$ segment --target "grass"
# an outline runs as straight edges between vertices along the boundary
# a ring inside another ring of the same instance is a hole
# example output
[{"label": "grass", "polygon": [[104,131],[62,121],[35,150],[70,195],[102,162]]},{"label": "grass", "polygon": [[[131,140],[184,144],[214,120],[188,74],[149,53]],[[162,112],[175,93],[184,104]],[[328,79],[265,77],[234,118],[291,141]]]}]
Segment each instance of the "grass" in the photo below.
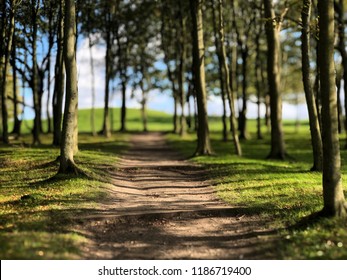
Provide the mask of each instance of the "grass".
[{"label": "grass", "polygon": [[[54,161],[59,154],[59,149],[51,147],[51,136],[42,135],[42,146],[30,147],[31,135],[26,135],[8,146],[0,145],[0,259],[75,259],[84,258],[81,249],[87,238],[75,229],[76,219],[80,214],[98,207],[98,201],[106,196],[105,185],[99,178],[107,176],[107,169],[114,168],[120,151],[126,149],[129,134],[115,134],[109,139],[100,136],[94,137],[89,136],[90,127],[89,123],[90,111],[82,109],[79,114],[79,143],[80,151],[76,157],[77,164],[95,179],[65,177],[49,180],[56,174],[58,167]],[[286,161],[264,160],[269,151],[270,140],[269,134],[264,127],[264,140],[255,140],[255,121],[249,121],[249,131],[252,138],[242,142],[243,157],[233,155],[232,141],[222,142],[221,125],[220,118],[210,118],[211,137],[215,155],[208,157],[198,157],[191,160],[205,166],[215,183],[219,196],[232,205],[240,207],[245,215],[258,215],[262,218],[273,221],[272,227],[279,229],[280,240],[276,243],[278,258],[285,259],[347,259],[347,220],[335,219],[307,219],[310,215],[322,209],[322,179],[320,173],[308,171],[313,163],[307,122],[303,124],[297,132],[292,121],[284,124],[287,149],[293,159]],[[169,142],[187,156],[193,155],[196,144],[195,132],[182,137],[167,133]],[[159,131],[172,130],[171,116],[159,112],[149,111],[149,129]],[[128,129],[134,131],[142,130],[139,110],[128,110]],[[344,179],[347,173],[347,151],[342,150],[342,173]],[[96,110],[97,128],[101,129],[102,110]],[[119,122],[114,117],[114,128],[119,129]],[[115,116],[119,116],[119,110],[114,108]],[[28,122],[23,128],[29,129],[31,124]]]},{"label": "grass", "polygon": [[[347,221],[343,219],[316,219],[308,217],[322,209],[322,177],[320,173],[307,171],[312,167],[312,155],[309,137],[309,128],[307,124],[303,124],[297,133],[293,123],[289,122],[285,123],[285,135],[288,153],[293,159],[286,161],[274,161],[265,159],[269,151],[270,139],[268,133],[264,133],[265,139],[256,141],[255,122],[249,121],[249,129],[252,139],[242,142],[243,156],[239,157],[233,155],[233,148],[231,140],[225,143],[221,141],[222,135],[220,131],[220,125],[216,119],[211,119],[211,137],[215,155],[210,157],[204,156],[192,159],[196,162],[205,165],[212,178],[216,183],[216,188],[220,197],[232,205],[238,206],[244,209],[242,214],[251,215],[259,215],[265,220],[269,219],[273,221],[273,227],[279,229],[280,238],[276,245],[278,257],[282,259],[347,259]],[[189,134],[182,139],[172,134],[167,137],[171,143],[183,153],[188,156],[194,151],[196,140],[195,135]],[[342,168],[343,178],[347,173],[346,163],[347,151],[342,150]]]},{"label": "grass", "polygon": [[[50,147],[51,137],[47,136],[42,137],[43,144],[37,147],[30,147],[20,144],[29,136],[25,136],[21,141],[10,146],[0,146],[0,239],[0,259],[76,259],[83,258],[80,248],[87,239],[71,225],[76,225],[76,218],[81,213],[98,207],[98,201],[106,196],[105,185],[100,180],[74,177],[60,177],[52,179],[58,170],[58,166],[55,160],[59,154],[59,149]],[[110,140],[102,137],[93,137],[81,134],[79,146],[80,150],[75,159],[78,166],[97,177],[108,175],[104,171],[115,166],[118,154],[127,146],[125,135],[114,135]]]},{"label": "grass", "polygon": [[[172,118],[171,115],[161,112],[153,110],[148,110],[148,131],[169,131],[173,130]],[[128,108],[127,111],[126,124],[126,128],[131,131],[142,131],[143,128],[140,110]],[[90,122],[91,118],[91,110],[87,109],[79,110],[79,131],[83,133],[84,132],[91,132],[91,126]],[[110,108],[110,117],[112,125],[113,131],[116,131],[120,129],[120,108]],[[102,127],[103,113],[103,109],[95,109],[95,126],[97,131],[101,131]],[[32,120],[25,120],[22,125],[22,134],[29,134],[33,126]],[[47,122],[43,120],[43,130],[46,131],[47,129]],[[12,128],[10,124],[10,132]]]}]

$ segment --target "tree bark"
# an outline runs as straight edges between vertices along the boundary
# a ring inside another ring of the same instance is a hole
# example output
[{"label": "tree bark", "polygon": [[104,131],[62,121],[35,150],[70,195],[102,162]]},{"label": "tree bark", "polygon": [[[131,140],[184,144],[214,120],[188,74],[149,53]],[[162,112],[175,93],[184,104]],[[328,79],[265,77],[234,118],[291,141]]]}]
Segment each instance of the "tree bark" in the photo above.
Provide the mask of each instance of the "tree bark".
[{"label": "tree bark", "polygon": [[89,45],[90,63],[91,77],[92,75],[91,82],[92,101],[91,116],[90,120],[91,124],[92,135],[95,136],[97,135],[95,125],[95,77],[94,64],[94,60],[92,48],[93,46],[91,36],[89,33],[88,37]]},{"label": "tree bark", "polygon": [[307,106],[309,115],[309,119],[311,136],[311,140],[313,152],[313,167],[310,169],[313,171],[322,171],[322,156],[323,150],[320,127],[316,105],[315,97],[313,92],[311,75],[310,70],[310,59],[309,55],[310,41],[310,27],[311,5],[311,0],[303,0],[302,19],[302,32],[301,39],[302,43],[301,47],[302,55],[302,72],[303,82]]},{"label": "tree bark", "polygon": [[109,138],[111,135],[110,126],[109,105],[109,91],[111,76],[111,50],[112,46],[111,35],[111,16],[110,12],[106,12],[106,45],[105,66],[105,93],[104,106],[103,125],[102,132],[105,137]]},{"label": "tree bark", "polygon": [[16,137],[20,136],[21,122],[18,117],[19,112],[18,111],[18,99],[17,80],[17,70],[15,66],[16,60],[16,54],[17,50],[16,45],[16,41],[15,28],[14,30],[12,48],[12,62],[13,82],[13,99],[14,117],[13,115],[14,120],[14,124],[13,128],[12,133],[16,135]]},{"label": "tree bark", "polygon": [[257,32],[256,39],[256,59],[255,66],[256,82],[257,102],[257,138],[258,140],[263,139],[263,137],[261,129],[261,98],[263,94],[261,83],[262,78],[261,75],[261,67],[260,46],[260,37],[261,29]]},{"label": "tree bark", "polygon": [[194,155],[208,155],[212,153],[209,134],[209,130],[207,110],[206,92],[205,85],[205,61],[203,31],[202,8],[202,0],[190,0],[190,8],[192,17],[193,31],[192,29],[193,49],[193,57],[195,89],[197,98],[198,116],[198,134],[197,132],[198,140],[197,147]]},{"label": "tree bark", "polygon": [[66,72],[66,97],[64,114],[60,160],[60,166],[59,173],[73,173],[77,174],[78,172],[77,168],[74,162],[74,154],[76,150],[76,144],[77,140],[76,138],[78,106],[77,70],[75,44],[76,39],[75,35],[76,31],[76,21],[75,4],[74,0],[66,0],[65,7],[64,45],[64,57]]},{"label": "tree bark", "polygon": [[236,155],[241,156],[242,154],[242,150],[239,142],[239,138],[237,133],[235,113],[234,104],[234,99],[233,92],[231,88],[229,70],[226,60],[226,51],[224,41],[225,43],[224,34],[223,11],[223,0],[218,0],[219,6],[219,31],[221,54],[221,62],[223,67],[222,72],[224,73],[225,87],[227,95],[229,100],[229,104],[231,123],[231,129],[235,151]]},{"label": "tree bark", "polygon": [[180,128],[179,132],[182,137],[186,132],[186,122],[184,109],[185,105],[185,98],[186,100],[185,93],[184,85],[185,79],[185,74],[186,52],[186,45],[185,41],[186,31],[186,19],[183,15],[182,6],[181,4],[179,10],[180,31],[180,35],[178,39],[179,59],[178,79],[180,107],[181,107],[180,124]]},{"label": "tree bark", "polygon": [[268,48],[268,54],[267,67],[270,101],[270,107],[271,113],[270,117],[271,121],[271,151],[267,158],[272,159],[285,159],[286,154],[283,129],[282,124],[282,98],[279,90],[280,88],[280,42],[279,35],[281,28],[283,17],[276,17],[273,6],[272,0],[264,0],[265,15],[266,21],[266,33]]},{"label": "tree bark", "polygon": [[53,132],[53,145],[58,146],[61,144],[62,124],[62,110],[64,94],[65,80],[65,72],[63,52],[64,44],[64,4],[65,0],[60,0],[59,15],[58,33],[57,40],[57,51],[55,67],[55,81],[53,97]]},{"label": "tree bark", "polygon": [[222,140],[227,143],[228,138],[227,119],[226,106],[225,85],[223,69],[223,64],[222,53],[220,45],[220,39],[218,35],[217,29],[217,25],[216,10],[214,2],[216,0],[211,0],[213,21],[214,39],[215,46],[218,59],[218,73],[220,85],[220,89],[222,102],[223,106],[223,113],[222,118],[223,130],[222,134],[223,136]]},{"label": "tree bark", "polygon": [[344,100],[345,114],[345,128],[346,138],[345,149],[347,149],[347,54],[345,40],[346,40],[345,29],[345,24],[344,19],[345,9],[344,2],[343,0],[339,0],[338,3],[336,0],[336,10],[338,17],[337,16],[338,28],[338,34],[339,40],[338,45],[338,49],[341,55],[342,61],[342,73],[344,84],[344,90],[345,96]]},{"label": "tree bark", "polygon": [[324,206],[322,213],[327,216],[347,216],[347,207],[344,196],[341,177],[341,165],[340,150],[337,117],[337,100],[335,84],[334,49],[334,0],[327,0],[325,1],[318,1],[319,25],[319,64],[322,106],[322,127],[323,149],[323,196]]}]

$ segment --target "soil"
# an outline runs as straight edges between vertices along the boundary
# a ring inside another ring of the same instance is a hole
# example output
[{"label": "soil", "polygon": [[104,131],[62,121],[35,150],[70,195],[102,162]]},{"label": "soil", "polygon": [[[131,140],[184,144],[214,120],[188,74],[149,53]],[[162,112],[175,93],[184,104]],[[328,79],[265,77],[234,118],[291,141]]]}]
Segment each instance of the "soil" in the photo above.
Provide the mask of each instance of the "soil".
[{"label": "soil", "polygon": [[258,215],[243,214],[238,207],[226,204],[218,198],[208,175],[208,170],[185,159],[168,145],[161,133],[143,133],[133,135],[131,139],[131,146],[121,157],[116,169],[109,171],[109,180],[111,184],[108,188],[109,197],[100,203],[100,208],[80,218],[82,222],[80,230],[89,240],[83,250],[85,259],[271,259],[276,258],[275,247],[276,234],[267,221],[262,220]]}]

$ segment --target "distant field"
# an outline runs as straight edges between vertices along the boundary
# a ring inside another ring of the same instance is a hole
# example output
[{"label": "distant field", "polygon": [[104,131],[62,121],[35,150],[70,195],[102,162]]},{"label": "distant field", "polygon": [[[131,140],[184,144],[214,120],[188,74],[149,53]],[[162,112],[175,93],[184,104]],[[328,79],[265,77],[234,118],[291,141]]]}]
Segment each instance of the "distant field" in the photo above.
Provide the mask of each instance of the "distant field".
[{"label": "distant field", "polygon": [[[148,129],[151,131],[169,131],[173,130],[172,116],[163,112],[151,110],[148,110]],[[141,117],[141,113],[139,109],[127,109],[126,124],[127,130],[132,131],[142,131],[143,129],[142,121]],[[83,109],[79,111],[79,132],[91,132],[91,109]],[[110,117],[112,125],[112,129],[116,131],[120,129],[120,108],[112,108],[110,111]],[[97,131],[100,131],[102,127],[103,113],[103,109],[99,108],[95,110],[95,126]],[[27,120],[23,122],[22,129],[22,133],[29,133],[32,128],[32,120]],[[44,130],[47,131],[47,122],[45,119],[43,122]],[[10,131],[12,127],[10,123]]]}]

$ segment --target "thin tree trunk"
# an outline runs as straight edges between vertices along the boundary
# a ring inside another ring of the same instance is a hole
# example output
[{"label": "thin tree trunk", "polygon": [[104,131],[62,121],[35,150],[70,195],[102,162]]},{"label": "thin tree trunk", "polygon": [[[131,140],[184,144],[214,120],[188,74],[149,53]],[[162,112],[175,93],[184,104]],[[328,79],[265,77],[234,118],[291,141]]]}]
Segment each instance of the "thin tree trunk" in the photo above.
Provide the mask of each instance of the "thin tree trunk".
[{"label": "thin tree trunk", "polygon": [[40,99],[39,95],[38,80],[37,53],[37,45],[36,47],[37,39],[37,31],[38,27],[37,25],[37,21],[39,6],[38,0],[32,0],[32,24],[33,28],[32,33],[32,89],[34,109],[35,113],[33,131],[33,145],[40,144],[40,140],[39,135],[40,135],[41,119]]},{"label": "thin tree trunk", "polygon": [[328,216],[347,216],[347,205],[345,201],[342,184],[341,175],[341,165],[340,150],[337,119],[337,100],[335,84],[334,49],[334,0],[327,0],[325,1],[318,1],[319,23],[319,43],[320,79],[322,102],[322,112],[323,164],[323,196],[324,206],[322,213]]},{"label": "thin tree trunk", "polygon": [[261,85],[261,78],[262,80],[261,73],[261,67],[260,46],[260,31],[261,33],[260,29],[259,32],[256,36],[256,60],[255,64],[256,82],[257,102],[257,138],[258,140],[263,139],[263,137],[261,129],[261,97],[263,93]]},{"label": "thin tree trunk", "polygon": [[74,0],[66,0],[65,7],[64,45],[64,59],[66,67],[66,98],[64,114],[60,160],[60,166],[59,173],[73,173],[77,174],[78,172],[77,168],[74,162],[74,156],[77,139],[76,137],[78,106],[77,70],[75,44],[76,39],[75,35],[76,31],[76,23],[75,4]]},{"label": "thin tree trunk", "polygon": [[51,51],[53,47],[54,43],[53,22],[53,11],[52,2],[50,2],[50,4],[49,9],[50,9],[48,18],[49,20],[49,24],[48,22],[49,28],[49,41],[48,60],[47,67],[48,71],[47,84],[47,89],[48,95],[47,93],[46,110],[47,125],[48,124],[47,132],[50,133],[52,132],[52,128],[51,117],[49,107],[50,109],[51,99]]},{"label": "thin tree trunk", "polygon": [[[111,136],[110,127],[109,106],[109,91],[111,76],[111,46],[112,48],[111,39],[111,32],[110,27],[107,27],[106,44],[105,66],[105,96],[104,107],[103,126],[102,131],[103,135],[107,138]],[[107,22],[108,26],[110,24],[108,18]]]},{"label": "thin tree trunk", "polygon": [[268,156],[269,159],[285,159],[286,154],[283,129],[282,124],[282,98],[279,90],[280,88],[280,42],[279,35],[283,19],[282,15],[278,20],[275,15],[272,0],[264,0],[265,15],[266,21],[266,33],[268,48],[268,55],[267,68],[269,88],[270,97],[271,123],[271,150]]},{"label": "thin tree trunk", "polygon": [[63,54],[64,36],[64,24],[63,26],[64,18],[64,13],[63,15],[64,8],[64,4],[65,0],[60,0],[59,17],[58,33],[57,44],[57,51],[55,67],[55,81],[53,99],[53,145],[58,146],[61,144],[62,124],[62,110],[64,93],[65,81],[65,71]]},{"label": "thin tree trunk", "polygon": [[186,97],[185,96],[184,84],[185,80],[185,74],[186,52],[186,45],[185,41],[186,29],[186,18],[184,18],[182,9],[182,5],[180,5],[179,13],[180,29],[180,35],[178,41],[179,57],[180,55],[179,62],[178,82],[179,88],[179,97],[181,110],[180,121],[180,128],[179,132],[182,137],[186,132],[186,122],[184,110]]},{"label": "thin tree trunk", "polygon": [[213,20],[214,40],[219,64],[218,73],[220,84],[221,97],[223,106],[223,113],[222,118],[223,130],[222,135],[223,133],[223,140],[225,143],[228,139],[227,120],[226,107],[225,86],[224,76],[225,76],[223,72],[223,64],[222,53],[220,45],[220,38],[218,37],[217,26],[216,11],[214,3],[214,0],[211,0],[212,7],[213,11],[212,12]]},{"label": "thin tree trunk", "polygon": [[95,125],[95,79],[94,60],[93,53],[92,46],[93,48],[91,36],[92,35],[88,34],[89,45],[90,63],[91,77],[92,75],[91,82],[92,101],[91,116],[91,120],[90,118],[91,124],[92,135],[95,136],[97,135]]},{"label": "thin tree trunk", "polygon": [[7,144],[9,143],[8,126],[8,120],[7,97],[7,72],[10,59],[15,25],[15,11],[16,1],[11,1],[11,5],[9,21],[8,33],[7,37],[8,37],[6,46],[5,47],[3,71],[2,72],[2,96],[1,100],[2,118],[3,131],[2,132],[3,142]]},{"label": "thin tree trunk", "polygon": [[302,19],[302,34],[301,39],[302,43],[301,47],[302,55],[302,66],[303,82],[307,106],[309,115],[309,119],[311,136],[311,140],[313,152],[313,167],[310,169],[313,171],[322,171],[323,150],[323,146],[321,136],[320,126],[317,111],[315,98],[312,87],[312,82],[310,70],[310,59],[309,55],[310,41],[310,27],[311,5],[311,0],[303,0]]},{"label": "thin tree trunk", "polygon": [[239,123],[240,139],[246,139],[248,138],[246,126],[247,120],[247,115],[246,117],[247,111],[247,91],[248,83],[247,79],[248,63],[248,59],[249,53],[248,48],[249,47],[245,46],[241,53],[242,61],[242,108],[239,115]]},{"label": "thin tree trunk", "polygon": [[237,133],[235,114],[234,103],[234,98],[230,83],[229,69],[226,60],[226,51],[224,41],[224,34],[223,11],[223,2],[222,0],[218,0],[219,6],[219,34],[221,53],[221,57],[223,68],[222,72],[224,73],[225,83],[225,87],[227,95],[229,100],[229,104],[231,123],[231,130],[233,138],[234,146],[236,155],[242,156],[242,152]]},{"label": "thin tree trunk", "polygon": [[14,124],[12,132],[14,134],[18,137],[20,134],[21,122],[18,117],[19,112],[18,111],[18,99],[17,80],[17,70],[15,66],[16,58],[16,42],[15,29],[14,32],[13,36],[12,53],[12,59],[13,63],[12,67],[13,79],[13,94],[14,118]]},{"label": "thin tree trunk", "polygon": [[198,140],[197,147],[195,155],[208,155],[212,153],[210,141],[207,111],[206,91],[205,86],[205,61],[203,31],[202,8],[202,0],[190,0],[190,6],[192,17],[193,28],[192,32],[193,44],[193,59],[195,82],[195,89],[197,98],[198,114]]}]

